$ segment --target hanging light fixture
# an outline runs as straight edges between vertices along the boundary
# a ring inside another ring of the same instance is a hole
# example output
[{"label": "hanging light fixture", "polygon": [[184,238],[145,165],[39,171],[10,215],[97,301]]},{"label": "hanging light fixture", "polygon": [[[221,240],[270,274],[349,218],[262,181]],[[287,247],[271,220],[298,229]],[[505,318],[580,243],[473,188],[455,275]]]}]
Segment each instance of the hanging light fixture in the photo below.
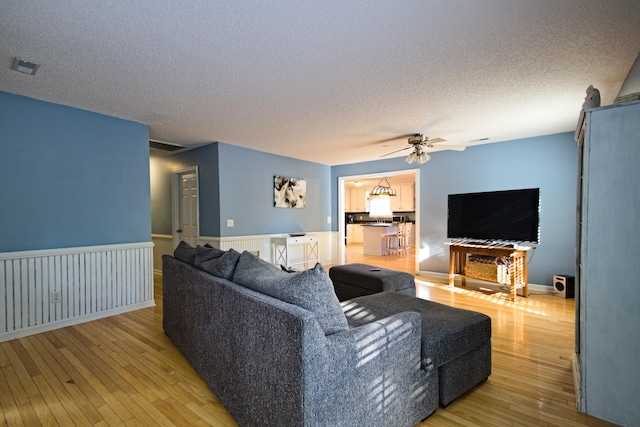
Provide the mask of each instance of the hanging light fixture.
[{"label": "hanging light fixture", "polygon": [[396,190],[391,187],[386,177],[383,177],[379,183],[369,192],[369,213],[370,217],[388,217],[392,216],[391,204],[390,197],[396,197],[397,195]]},{"label": "hanging light fixture", "polygon": [[[370,191],[370,197],[393,197],[397,196],[396,190],[391,187],[386,177],[383,177],[379,183]],[[383,180],[387,184],[385,185],[383,184]]]}]

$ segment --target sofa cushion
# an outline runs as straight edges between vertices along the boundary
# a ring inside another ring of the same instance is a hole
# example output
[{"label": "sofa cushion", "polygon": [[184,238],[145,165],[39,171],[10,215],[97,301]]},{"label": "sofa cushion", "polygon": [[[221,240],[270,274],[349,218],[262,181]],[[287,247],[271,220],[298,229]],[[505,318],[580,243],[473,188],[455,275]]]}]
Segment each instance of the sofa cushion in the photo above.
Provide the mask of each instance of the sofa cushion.
[{"label": "sofa cushion", "polygon": [[311,269],[292,273],[286,272],[246,251],[240,257],[233,278],[233,282],[251,289],[303,308],[312,312],[316,315],[320,325],[326,335],[348,329],[348,323],[333,289],[333,285],[320,263]]},{"label": "sofa cushion", "polygon": [[201,246],[197,246],[196,248],[194,265],[199,268],[213,275],[230,280],[233,276],[236,266],[241,254],[232,248],[227,251],[225,251],[211,247]]},{"label": "sofa cushion", "polygon": [[423,367],[433,366],[440,367],[482,345],[491,339],[491,321],[490,317],[482,313],[449,306],[396,292],[389,291],[351,299],[342,303],[350,325],[355,327],[385,318],[391,315],[406,311],[418,312],[422,317],[421,325],[422,361]]},{"label": "sofa cushion", "polygon": [[180,260],[188,263],[193,265],[195,261],[196,249],[184,241],[181,241],[174,251],[174,257]]}]

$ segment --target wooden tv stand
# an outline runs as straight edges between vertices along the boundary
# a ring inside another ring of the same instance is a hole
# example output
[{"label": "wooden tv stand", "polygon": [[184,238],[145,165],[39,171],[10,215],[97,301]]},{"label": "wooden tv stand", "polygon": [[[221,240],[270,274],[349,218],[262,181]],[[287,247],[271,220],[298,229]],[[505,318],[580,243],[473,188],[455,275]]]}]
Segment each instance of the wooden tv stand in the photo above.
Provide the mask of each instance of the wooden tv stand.
[{"label": "wooden tv stand", "polygon": [[449,286],[454,287],[455,275],[460,275],[462,286],[466,286],[466,264],[468,255],[484,255],[498,257],[510,257],[509,277],[510,297],[514,302],[517,288],[522,288],[522,296],[528,296],[527,258],[527,252],[534,249],[533,247],[515,246],[486,245],[482,244],[451,242],[453,243],[444,243],[450,247],[449,280]]}]

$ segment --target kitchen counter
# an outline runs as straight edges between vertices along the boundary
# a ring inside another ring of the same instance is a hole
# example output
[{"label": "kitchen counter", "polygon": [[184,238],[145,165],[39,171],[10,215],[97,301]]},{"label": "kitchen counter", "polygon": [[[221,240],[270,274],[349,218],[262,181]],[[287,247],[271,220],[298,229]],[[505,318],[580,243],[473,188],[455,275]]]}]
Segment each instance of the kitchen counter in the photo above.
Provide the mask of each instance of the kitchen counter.
[{"label": "kitchen counter", "polygon": [[373,223],[371,224],[362,224],[363,228],[363,251],[365,255],[382,255],[382,236],[388,234],[397,234],[397,225],[389,223]]}]

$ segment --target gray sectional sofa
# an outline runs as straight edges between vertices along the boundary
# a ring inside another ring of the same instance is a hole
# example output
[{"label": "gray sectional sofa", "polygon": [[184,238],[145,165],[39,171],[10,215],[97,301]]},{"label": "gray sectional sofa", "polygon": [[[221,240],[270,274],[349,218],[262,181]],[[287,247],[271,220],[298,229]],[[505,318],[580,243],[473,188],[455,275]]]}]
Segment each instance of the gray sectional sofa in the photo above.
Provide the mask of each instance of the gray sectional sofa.
[{"label": "gray sectional sofa", "polygon": [[[420,368],[420,317],[417,313],[403,312],[357,327],[349,327],[328,277],[320,265],[300,273],[287,273],[247,252],[241,254],[225,254],[207,261],[175,252],[183,260],[167,255],[163,256],[163,325],[165,332],[189,361],[240,426],[413,426],[434,412],[438,405],[438,375]],[[217,270],[223,277],[218,277],[198,267]],[[229,268],[234,258],[238,260],[234,268]],[[197,248],[204,257],[205,249]]]},{"label": "gray sectional sofa", "polygon": [[[250,252],[223,251],[199,246],[193,249],[182,242],[173,256],[163,255],[163,326],[165,332],[189,361],[240,426],[412,426],[434,413],[439,403],[443,406],[486,378],[490,372],[490,345],[487,338],[486,318],[463,315],[453,322],[464,326],[438,327],[438,321],[448,323],[450,306],[440,310],[429,305],[420,305],[422,300],[394,292],[386,292],[339,303],[331,281],[320,264],[309,270],[291,273],[265,262]],[[436,312],[435,321],[425,321],[424,311]],[[469,329],[470,320],[484,325]]]}]

